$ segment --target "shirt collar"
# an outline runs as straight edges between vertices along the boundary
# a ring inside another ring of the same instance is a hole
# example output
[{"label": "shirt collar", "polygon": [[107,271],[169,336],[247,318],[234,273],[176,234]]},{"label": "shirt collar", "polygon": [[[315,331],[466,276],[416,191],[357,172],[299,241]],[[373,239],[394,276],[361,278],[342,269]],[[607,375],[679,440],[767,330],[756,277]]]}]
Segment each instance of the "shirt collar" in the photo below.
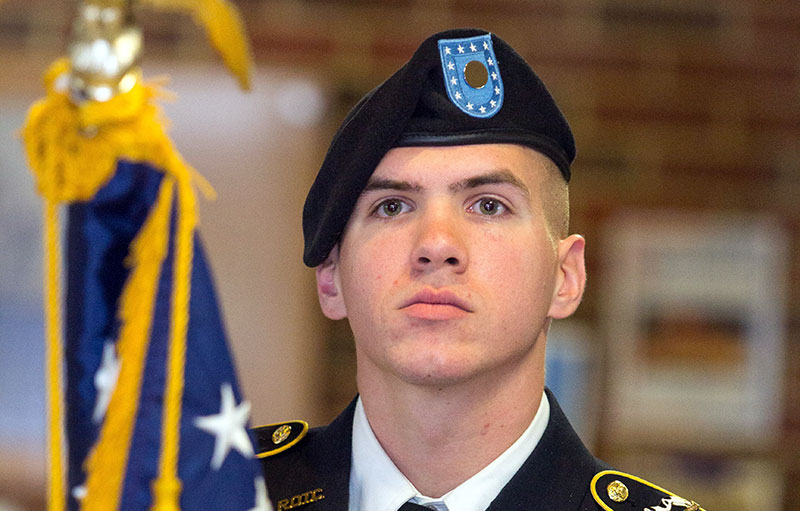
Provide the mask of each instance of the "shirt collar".
[{"label": "shirt collar", "polygon": [[350,477],[350,511],[372,510],[377,511],[397,511],[400,506],[418,494],[417,490],[397,468],[380,445],[369,425],[360,396],[356,404],[353,422],[352,445],[352,461]]},{"label": "shirt collar", "polygon": [[[421,504],[433,500],[420,494],[413,485],[397,468],[380,445],[369,424],[359,396],[354,415],[352,445],[352,464],[350,478],[350,511],[396,511],[404,503],[413,498]],[[547,397],[543,392],[539,407],[530,425],[510,447],[482,470],[438,500],[443,500],[449,511],[484,511],[520,468],[539,442],[549,421],[550,409]]]}]

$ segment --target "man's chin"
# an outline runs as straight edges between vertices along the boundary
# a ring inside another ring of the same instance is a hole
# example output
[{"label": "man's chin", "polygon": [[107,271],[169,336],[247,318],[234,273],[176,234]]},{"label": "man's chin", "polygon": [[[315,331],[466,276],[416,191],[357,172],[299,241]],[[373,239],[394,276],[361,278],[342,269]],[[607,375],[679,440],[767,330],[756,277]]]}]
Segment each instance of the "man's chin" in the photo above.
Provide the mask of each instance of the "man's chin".
[{"label": "man's chin", "polygon": [[409,364],[404,364],[395,368],[395,374],[406,383],[413,385],[438,389],[457,385],[464,382],[470,381],[480,372],[480,368],[460,358],[452,360],[445,360],[439,355],[436,360],[424,360]]}]

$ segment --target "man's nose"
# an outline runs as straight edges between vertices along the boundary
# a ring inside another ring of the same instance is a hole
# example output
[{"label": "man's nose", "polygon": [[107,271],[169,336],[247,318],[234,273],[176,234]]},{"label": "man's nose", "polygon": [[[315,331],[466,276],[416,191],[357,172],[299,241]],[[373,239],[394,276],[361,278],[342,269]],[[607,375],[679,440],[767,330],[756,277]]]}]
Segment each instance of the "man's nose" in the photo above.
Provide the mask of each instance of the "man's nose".
[{"label": "man's nose", "polygon": [[432,208],[419,217],[419,224],[414,246],[411,255],[411,265],[413,270],[421,272],[428,272],[443,268],[447,268],[457,273],[463,272],[468,262],[468,252],[465,244],[463,228],[459,221],[457,214],[447,208]]}]

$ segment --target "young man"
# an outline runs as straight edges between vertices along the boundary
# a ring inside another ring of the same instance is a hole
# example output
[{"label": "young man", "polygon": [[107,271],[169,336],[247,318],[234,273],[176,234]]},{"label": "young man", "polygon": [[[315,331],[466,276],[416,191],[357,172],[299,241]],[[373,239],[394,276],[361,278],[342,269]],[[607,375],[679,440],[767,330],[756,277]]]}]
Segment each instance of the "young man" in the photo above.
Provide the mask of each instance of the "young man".
[{"label": "young man", "polygon": [[307,199],[304,212],[305,263],[315,269],[322,312],[332,319],[348,318],[356,340],[358,397],[330,426],[309,432],[302,422],[277,424],[256,429],[270,495],[278,511],[304,506],[310,511],[335,510],[393,511],[431,508],[452,511],[505,510],[700,509],[698,505],[629,475],[612,470],[586,450],[544,384],[545,343],[551,320],[570,316],[580,303],[585,285],[584,239],[568,233],[568,182],[575,151],[571,130],[543,84],[519,55],[498,37],[473,28],[437,34],[426,40],[403,68],[360,101],[340,127]]}]

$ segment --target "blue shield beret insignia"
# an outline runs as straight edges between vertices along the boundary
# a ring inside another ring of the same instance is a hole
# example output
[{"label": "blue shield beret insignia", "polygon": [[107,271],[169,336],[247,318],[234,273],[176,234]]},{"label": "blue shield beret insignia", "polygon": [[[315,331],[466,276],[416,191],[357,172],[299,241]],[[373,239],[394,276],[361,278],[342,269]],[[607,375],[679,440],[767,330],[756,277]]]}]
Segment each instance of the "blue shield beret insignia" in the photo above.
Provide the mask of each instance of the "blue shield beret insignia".
[{"label": "blue shield beret insignia", "polygon": [[503,102],[504,90],[490,34],[456,39],[439,39],[438,45],[447,94],[452,103],[468,115],[480,118],[490,118],[500,110]]}]

